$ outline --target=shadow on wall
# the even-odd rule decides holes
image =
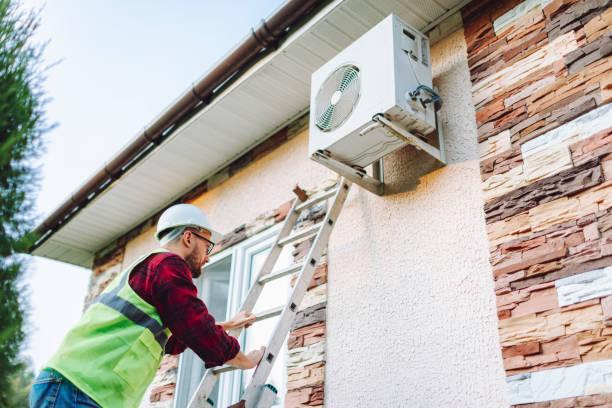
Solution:
[[[384,168],[385,186],[384,195],[386,196],[416,190],[422,177],[434,171],[443,167],[441,163],[426,153],[418,150],[411,146],[407,146],[384,158]],[[436,139],[435,135],[430,139]],[[428,142],[436,146],[432,141]]]
[[[433,83],[443,100],[442,108],[439,113],[439,124],[442,128],[447,161],[449,165],[478,159],[478,147],[477,143],[475,113],[471,97],[471,84],[468,67],[465,58],[463,30],[457,30],[442,43],[434,45],[431,50],[433,65]],[[384,158],[385,196],[416,190],[423,176],[430,174],[429,178],[442,170],[439,162],[427,154],[410,146],[406,146]],[[429,143],[437,147],[437,137],[434,133],[430,138]]]
[[[418,150],[412,146],[406,146],[401,149],[385,157],[383,161],[384,165],[384,179],[385,184],[384,195],[386,196],[416,190],[424,176],[444,167],[440,162],[422,150]],[[426,138],[427,143],[438,148],[439,146],[437,132],[434,132]],[[444,123],[444,112],[445,108],[443,104],[442,111],[438,112],[439,124],[444,135],[446,135]],[[444,139],[445,149],[448,149],[448,140]]]

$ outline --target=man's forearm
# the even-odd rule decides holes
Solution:
[[[228,321],[217,323],[226,331],[238,328],[249,327],[255,320],[255,316],[251,313],[249,313],[242,311]]]
[[[226,331],[230,330],[234,328],[234,325],[232,321],[230,320],[228,321],[227,321],[216,323],[220,326]]]

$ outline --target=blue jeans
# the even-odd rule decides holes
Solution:
[[[49,368],[43,369],[33,383],[30,394],[30,408],[101,408],[98,404],[75,386],[58,372]]]

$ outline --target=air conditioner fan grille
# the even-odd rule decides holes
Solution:
[[[315,101],[315,110],[316,126],[324,132],[330,131],[340,126],[348,119],[355,107],[358,101],[360,93],[360,71],[355,65],[343,65],[334,71],[322,84],[317,94]]]

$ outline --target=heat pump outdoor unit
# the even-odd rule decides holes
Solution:
[[[309,153],[312,159],[346,176],[363,185],[363,180],[367,180],[366,187],[377,193],[381,193],[376,180],[369,180],[364,168],[376,162],[393,151],[410,144],[434,157],[438,161],[445,163],[441,132],[437,131],[437,111],[441,105],[441,100],[433,89],[429,42],[428,38],[393,15],[390,15],[313,73],[311,86]],[[432,135],[437,139],[437,146],[431,143]]]

